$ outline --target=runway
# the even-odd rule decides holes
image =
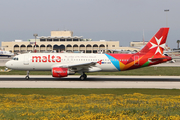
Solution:
[[[29,80],[25,80],[25,76],[19,75],[5,76],[7,75],[0,75],[0,88],[150,88],[169,89],[180,89],[180,76],[97,76],[89,75],[87,79],[84,81],[79,80],[79,76],[71,76],[64,78],[54,78],[51,76],[39,76],[31,75]]]

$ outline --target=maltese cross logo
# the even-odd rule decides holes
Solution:
[[[99,63],[101,65],[102,64],[102,60],[101,60],[96,63]]]
[[[158,40],[155,36],[156,43],[154,43],[150,42],[152,46],[150,49],[157,47],[155,54],[159,52],[161,54],[163,54],[160,48],[162,48],[164,51],[165,46],[165,42],[164,44],[160,44],[163,37],[163,36],[159,39]]]

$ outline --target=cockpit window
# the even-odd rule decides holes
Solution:
[[[16,57],[14,57],[13,60],[18,60],[18,58]]]

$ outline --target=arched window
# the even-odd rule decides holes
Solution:
[[[85,46],[87,47],[91,47],[91,45],[89,44],[87,45]]]
[[[72,46],[74,47],[78,47],[78,45],[76,44],[74,45]]]
[[[45,45],[41,45],[40,47],[45,47]]]
[[[40,46],[36,44],[36,47],[38,47]],[[34,46],[35,48],[35,45]]]
[[[52,45],[48,44],[47,47],[52,47]]]
[[[102,44],[98,47],[104,47],[106,46]]]
[[[98,47],[98,45],[96,44],[94,44],[93,47]]]
[[[28,45],[27,47],[32,47],[32,45]]]
[[[59,46],[60,50],[65,50],[65,45],[61,45]]]
[[[80,47],[85,47],[85,45],[81,44]]]
[[[58,45],[54,45],[53,48],[54,50],[58,49]]]
[[[69,43],[66,47],[72,47]]]
[[[21,47],[27,47],[25,45],[21,45]]]
[[[14,45],[14,47],[19,47],[19,45]]]

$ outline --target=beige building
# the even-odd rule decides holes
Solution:
[[[67,52],[74,52],[79,51],[85,53],[96,53],[100,51],[107,52],[107,50],[119,50],[138,51],[138,49],[129,47],[119,47],[119,41],[109,41],[103,40],[97,41],[93,41],[90,39],[84,39],[81,35],[80,37],[76,36],[73,36],[73,32],[71,31],[51,31],[51,36],[47,36],[37,37],[37,39],[30,39],[27,41],[17,40],[10,42],[2,42],[2,47],[6,50],[4,51],[9,51],[15,53],[21,53],[32,52],[36,49],[37,52],[49,52],[53,51],[60,52],[64,51]],[[36,48],[35,45],[35,40],[36,42]]]
[[[136,41],[132,41],[134,42],[130,42],[130,47],[139,47],[140,48],[148,43],[149,42]]]

